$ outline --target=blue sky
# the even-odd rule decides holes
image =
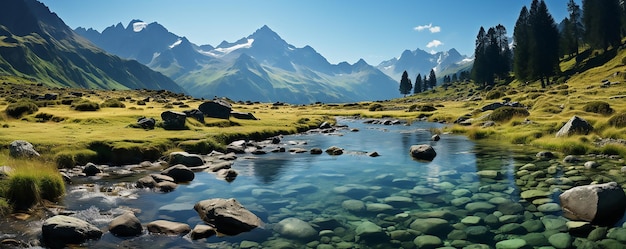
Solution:
[[[91,28],[101,31],[107,27],[121,22],[125,26],[133,19],[139,19],[149,23],[158,22],[177,35],[187,37],[190,41],[199,45],[209,44],[215,46],[224,40],[232,42],[249,35],[262,26],[267,25],[289,43],[297,47],[311,46],[334,64],[344,61],[353,63],[362,58],[373,65],[400,55],[405,49],[414,50],[418,48],[427,51],[446,51],[454,47],[462,54],[469,55],[473,54],[475,37],[481,25],[486,28],[502,23],[512,37],[514,25],[522,6],[529,6],[532,0],[394,0],[388,1],[358,0],[230,0],[226,1],[200,0],[131,0],[40,0],[61,17],[70,28],[80,27]],[[569,0],[546,0],[547,7],[557,23],[567,16],[566,4]]]

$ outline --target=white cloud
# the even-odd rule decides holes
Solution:
[[[440,26],[433,26],[432,23],[427,25],[422,25],[414,27],[413,29],[417,31],[429,30],[432,33],[436,33],[441,32],[441,30]]]
[[[437,47],[443,45],[443,42],[442,42],[438,40],[433,40],[427,44],[426,47],[428,48],[432,48]]]

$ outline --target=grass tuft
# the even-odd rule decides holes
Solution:
[[[15,118],[19,118],[23,116],[25,114],[31,114],[37,111],[38,111],[38,106],[33,102],[29,100],[24,99],[13,103],[9,104],[5,110],[6,114],[10,116]]]

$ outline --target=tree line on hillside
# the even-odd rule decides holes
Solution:
[[[506,29],[502,24],[487,29],[480,27],[475,44],[474,63],[469,76],[475,83],[483,87],[494,86],[497,79],[510,82],[513,76],[518,80],[527,82],[540,80],[542,88],[553,83],[562,73],[559,65],[560,59],[575,56],[577,65],[580,61],[579,52],[581,48],[587,47],[593,50],[603,50],[604,52],[622,45],[622,40],[626,35],[626,0],[582,0],[582,8],[573,0],[569,0],[566,7],[569,15],[561,22],[560,29],[548,10],[544,0],[532,0],[530,8],[524,6],[521,10],[513,31],[513,44],[509,43]],[[414,94],[436,87],[436,82],[433,69],[428,78],[418,75],[415,83]],[[405,95],[410,93],[412,86],[406,70],[400,82],[400,92]],[[444,84],[464,79],[453,73],[452,77],[444,75]]]
[[[427,91],[430,89],[434,89],[437,85],[438,80],[434,69],[431,69],[428,76],[425,75],[422,77],[421,73],[418,73],[414,82],[411,81],[406,70],[402,74],[399,87],[400,93],[404,95],[411,94],[411,90],[413,90],[413,94],[416,94]],[[470,79],[470,74],[466,70],[461,72],[443,76],[443,82],[444,84],[468,80]]]

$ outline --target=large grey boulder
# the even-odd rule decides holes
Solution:
[[[203,159],[200,155],[187,153],[188,152],[173,152],[169,154],[168,163],[170,165],[182,164],[188,167],[202,166],[204,164],[204,160]]]
[[[582,134],[586,135],[587,134],[593,130],[593,127],[587,121],[582,118],[577,116],[573,116],[556,134],[556,137],[564,137],[575,134]]]
[[[195,204],[194,208],[198,213],[202,220],[216,228],[218,232],[228,235],[234,235],[251,230],[262,225],[261,219],[248,210],[236,200],[232,198],[228,199],[215,198],[201,201]]]
[[[412,157],[416,159],[423,160],[431,161],[436,157],[436,153],[433,147],[429,145],[423,144],[421,145],[414,145],[410,147],[410,153]]]
[[[137,125],[144,129],[150,129],[148,130],[154,129],[155,125],[156,125],[156,121],[154,118],[140,117],[137,121]]]
[[[204,113],[197,109],[191,109],[193,110],[188,110],[182,111],[187,115],[185,116],[193,118],[195,119],[202,123],[205,123],[204,117]]]
[[[218,100],[215,100],[211,101],[207,101],[201,104],[198,108],[205,116],[209,117],[225,119],[229,119],[232,109],[231,105],[224,101]]]
[[[16,140],[12,142],[11,142],[9,146],[9,155],[12,157],[17,158],[24,157],[28,158],[35,157],[39,157],[40,155],[34,148],[34,146],[30,143],[24,140]]]
[[[281,220],[274,228],[274,230],[283,236],[291,238],[305,241],[309,241],[317,237],[318,231],[313,228],[310,224],[302,220],[295,218],[291,217]]]
[[[164,123],[163,124],[163,129],[178,130],[185,129],[186,118],[187,116],[185,113],[181,112],[173,111],[169,110],[161,113],[161,117]]]
[[[157,220],[146,224],[147,228],[150,233],[170,235],[185,235],[187,234],[192,230],[188,224],[163,220]]]
[[[94,239],[99,239],[103,233],[95,226],[81,219],[63,215],[56,215],[44,221],[42,228],[42,240],[49,248],[62,248],[69,244],[79,244],[83,243],[87,240]]]
[[[195,173],[187,167],[181,164],[179,164],[168,168],[162,171],[161,174],[172,177],[173,178],[175,183],[185,182],[189,182],[193,180],[195,177]]]
[[[143,228],[139,219],[131,212],[126,213],[121,215],[112,220],[109,224],[109,231],[113,234],[117,236],[123,237],[136,236],[142,234]]]
[[[566,191],[559,196],[564,216],[572,220],[580,220],[587,221],[598,224],[613,224],[621,218],[626,210],[626,195],[620,185],[614,182],[603,184],[595,184],[575,187]]]

